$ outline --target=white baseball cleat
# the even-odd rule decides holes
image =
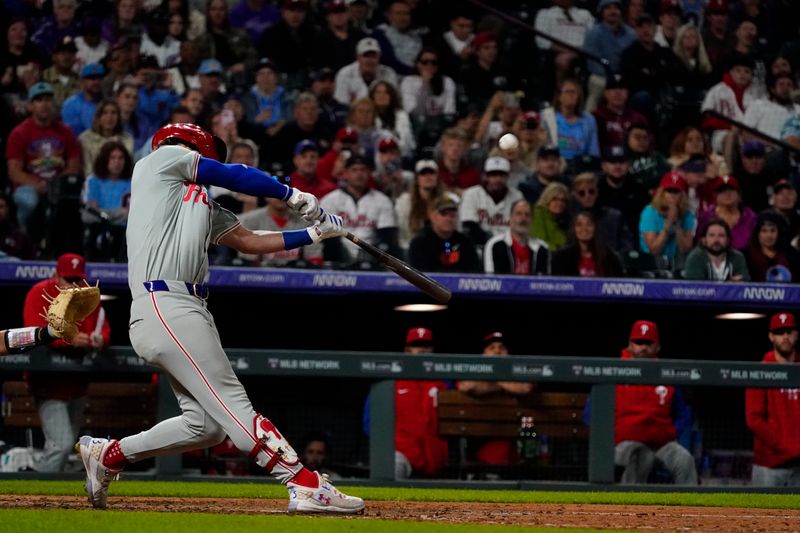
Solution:
[[[364,503],[363,499],[346,495],[335,488],[330,482],[327,475],[314,472],[317,476],[319,481],[319,488],[311,488],[298,485],[290,482],[286,485],[289,492],[290,499],[287,512],[294,513],[325,513],[329,512],[336,513],[347,513],[354,514],[364,512]]]
[[[94,438],[90,436],[81,436],[74,449],[80,454],[87,474],[85,488],[88,499],[94,508],[104,509],[107,507],[108,489],[110,482],[117,478],[121,470],[114,470],[106,467],[101,463],[106,451],[113,441],[108,439],[100,438]]]

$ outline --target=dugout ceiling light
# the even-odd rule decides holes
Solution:
[[[723,320],[748,320],[759,319],[766,318],[764,314],[757,313],[741,312],[733,312],[729,313],[717,314],[715,318]]]
[[[432,304],[421,303],[417,304],[408,304],[397,306],[393,309],[396,311],[403,312],[429,312],[442,311],[448,308],[446,305],[436,304]]]
[[[102,301],[110,301],[115,300],[119,297],[115,296],[117,295],[101,294],[100,299]]]

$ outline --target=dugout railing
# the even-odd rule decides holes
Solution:
[[[229,350],[228,354],[233,367],[240,376],[272,376],[296,378],[358,378],[371,381],[371,403],[369,457],[370,480],[380,483],[394,483],[394,381],[400,379],[441,380],[496,380],[562,384],[585,384],[591,387],[591,419],[589,431],[588,482],[597,485],[613,484],[614,480],[614,384],[657,384],[683,386],[750,387],[800,389],[800,364],[773,365],[735,361],[664,360],[627,360],[589,357],[515,356],[487,358],[474,355],[442,354],[408,355],[399,353],[251,350]],[[57,355],[45,348],[39,348],[28,353],[0,358],[0,375],[5,381],[24,370],[64,372],[66,380],[72,372],[94,372],[100,374],[135,374],[152,373],[155,369],[146,365],[130,347],[114,347],[102,355],[76,360]],[[178,413],[178,406],[166,378],[159,381],[158,419],[166,419]],[[181,456],[156,458],[155,477],[166,478],[181,476]]]

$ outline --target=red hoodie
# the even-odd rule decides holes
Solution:
[[[738,106],[743,114],[745,110],[743,101],[745,92],[750,85],[744,87],[740,87],[733,82],[729,72],[727,72],[723,75],[722,82],[732,89]],[[704,129],[717,130],[728,130],[732,127],[730,123],[724,120],[711,116],[703,117],[702,126]]]
[[[747,388],[746,393],[746,423],[754,435],[754,464],[770,468],[776,468],[789,461],[800,459],[800,388],[790,389],[763,389]],[[773,351],[769,351],[761,361],[766,364],[779,363]]]
[[[642,442],[656,449],[676,439],[676,433],[672,418],[672,407],[675,388],[671,386],[657,385],[616,385],[615,390],[615,444],[628,440]],[[633,355],[623,348],[622,353],[622,359],[634,359]]]

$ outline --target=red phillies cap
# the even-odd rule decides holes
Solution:
[[[706,12],[708,13],[727,14],[729,10],[728,1],[726,0],[709,0],[706,8]]]
[[[674,171],[670,171],[663,176],[659,184],[659,188],[667,190],[668,189],[676,189],[680,190],[684,193],[688,191],[688,184],[684,178],[678,173]]]
[[[431,345],[433,342],[433,338],[432,331],[426,328],[420,327],[416,327],[408,330],[406,337],[405,345]]]
[[[350,127],[343,127],[338,130],[335,136],[335,141],[346,142],[350,142],[354,143],[358,142],[358,132],[354,129]]]
[[[730,188],[740,192],[741,191],[740,186],[738,181],[735,177],[731,176],[720,176],[711,181],[711,191],[717,192],[723,188]]]
[[[85,259],[81,255],[70,253],[61,255],[58,259],[56,269],[56,273],[63,278],[79,278],[84,279],[86,278],[85,267]]]
[[[397,149],[399,148],[397,140],[394,137],[388,136],[381,138],[378,144],[378,151],[384,151],[393,149]]]
[[[648,340],[654,342],[659,342],[659,334],[657,325],[653,322],[644,320],[638,320],[633,325],[629,337],[630,340]]]
[[[769,330],[771,332],[780,329],[785,329],[789,328],[793,329],[797,329],[797,327],[794,315],[791,313],[777,313],[771,317]]]
[[[484,336],[483,341],[485,347],[495,342],[499,342],[505,344],[505,337],[502,332],[494,331]]]
[[[480,32],[474,37],[473,44],[475,50],[479,49],[480,47],[489,42],[496,42],[497,39],[494,33],[486,31]]]

